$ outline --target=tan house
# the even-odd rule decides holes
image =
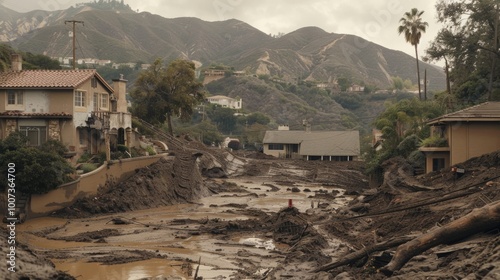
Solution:
[[[15,55],[12,59],[13,63],[11,71],[0,73],[0,137],[3,139],[13,132],[19,131],[28,136],[29,143],[35,146],[40,145],[49,139],[59,140],[68,147],[71,156],[77,156],[87,152],[94,154],[105,151],[109,160],[110,148],[119,144],[130,146],[132,133],[131,114],[127,112],[126,91],[126,81],[122,78],[113,81],[113,88],[94,70],[22,70],[22,62],[20,56]]]
[[[432,126],[431,135],[441,138],[444,145],[440,145],[435,147],[421,147],[420,151],[424,152],[426,156],[426,172],[438,171],[444,168],[449,168],[474,157],[500,150],[500,102],[487,102],[463,110],[448,114],[442,116],[429,121],[428,125]]]
[[[308,160],[343,161],[349,161],[358,160],[360,153],[360,148],[359,131],[294,131],[283,129],[275,131],[266,131],[263,142],[263,152],[268,155],[283,158],[302,158]]]

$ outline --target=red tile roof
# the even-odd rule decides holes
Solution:
[[[0,88],[18,88],[29,89],[50,88],[54,89],[59,88],[75,88],[94,76],[100,80],[102,84],[112,92],[114,91],[97,72],[95,69],[80,69],[76,70],[34,70],[12,71],[0,73]]]
[[[21,111],[6,111],[0,113],[0,118],[70,118],[74,117],[71,114],[63,112],[59,113],[28,113]]]

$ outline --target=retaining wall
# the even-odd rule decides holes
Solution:
[[[105,163],[97,169],[91,172],[82,175],[75,181],[62,185],[55,189],[45,194],[39,195],[32,195],[30,203],[27,212],[27,217],[30,218],[45,216],[57,210],[67,207],[74,203],[77,199],[95,195],[100,187],[105,185],[108,179],[113,178],[118,181],[123,181],[130,177],[136,170],[151,165],[159,160],[166,155],[162,155],[116,160]]]

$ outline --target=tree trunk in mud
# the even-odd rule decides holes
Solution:
[[[371,253],[386,250],[392,248],[409,241],[414,237],[406,236],[402,237],[396,238],[367,247],[349,254],[337,261],[325,265],[314,270],[315,273],[323,271],[328,271],[341,266],[346,265],[358,260],[371,254]]]
[[[500,227],[500,200],[478,209],[473,210],[472,212],[444,226],[422,235],[398,247],[395,254],[390,263],[379,270],[387,276],[389,276],[400,269],[413,257],[437,245],[455,242],[477,233],[494,229]]]

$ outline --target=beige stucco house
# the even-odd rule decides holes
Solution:
[[[266,131],[263,142],[263,152],[268,155],[283,158],[302,158],[308,160],[343,161],[351,161],[359,159],[360,151],[359,131],[295,131],[284,129],[273,131]]]
[[[126,81],[122,78],[113,81],[113,87],[108,84],[96,71],[91,69],[79,70],[22,70],[22,62],[20,57],[16,55],[12,58],[13,63],[11,71],[0,73],[0,137],[3,139],[13,132],[20,131],[28,136],[30,145],[39,146],[49,139],[60,140],[70,151],[69,156],[77,156],[87,152],[94,154],[105,151],[109,160],[110,147],[120,144],[131,146],[132,127],[131,120],[131,114],[127,112],[126,91]]]
[[[463,110],[448,114],[442,116],[429,121],[428,125],[432,126],[431,132],[431,136],[438,136],[444,140],[445,145],[440,147],[421,147],[420,151],[424,152],[426,157],[426,173],[454,166],[471,158],[496,151],[500,149],[500,102],[487,102]]]

